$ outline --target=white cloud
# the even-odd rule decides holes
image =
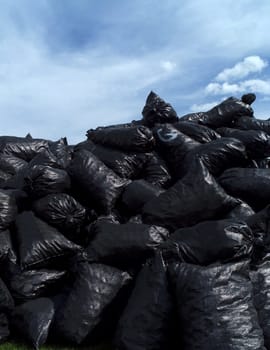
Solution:
[[[176,63],[171,61],[163,61],[161,62],[161,66],[165,71],[169,72],[172,72],[176,67]]]
[[[212,101],[212,102],[201,104],[194,104],[190,107],[190,111],[195,112],[205,112],[211,109],[215,106],[221,102],[222,101]]]
[[[232,94],[238,94],[240,89],[239,84],[230,84],[226,82],[227,83],[210,83],[206,86],[205,90],[207,94],[219,95]]]
[[[231,68],[227,68],[225,69],[216,76],[215,80],[219,82],[224,82],[236,80],[244,78],[253,73],[260,73],[263,69],[267,67],[268,63],[260,57],[258,56],[248,56],[241,61],[236,64]]]
[[[248,80],[241,83],[240,84],[241,88],[245,91],[248,91],[255,92],[267,95],[270,95],[270,80],[252,79],[254,80]]]
[[[236,95],[240,93],[252,92],[266,95],[270,95],[270,80],[252,79],[250,80],[245,80],[237,83],[231,84],[226,82],[224,83],[210,83],[206,86],[205,90],[207,94],[218,95],[225,95],[229,94]]]
[[[270,80],[257,78],[255,79],[242,79],[247,77],[253,73],[261,73],[268,65],[267,61],[257,55],[258,56],[250,56],[246,57],[241,61],[236,64],[231,68],[225,69],[217,75],[213,81],[208,84],[205,88],[205,93],[208,95],[230,95],[237,96],[237,95],[250,92],[257,93],[268,96],[270,95]]]

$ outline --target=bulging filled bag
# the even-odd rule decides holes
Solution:
[[[205,267],[185,263],[173,264],[171,270],[172,282],[174,286],[179,322],[179,336],[182,340],[181,349],[186,350],[215,350],[219,349],[234,350],[265,350],[263,334],[258,322],[258,316],[253,303],[253,297],[252,284],[249,277],[249,261],[244,260],[239,262],[234,262],[222,265],[216,264]]]
[[[224,190],[218,184],[201,160],[196,158],[190,170],[183,179],[179,181],[169,189],[145,204],[142,210],[142,217],[144,223],[162,226],[172,230],[188,226],[192,226],[201,221],[215,218],[224,215],[237,205],[238,201],[226,194]]]

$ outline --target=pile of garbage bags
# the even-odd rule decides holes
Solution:
[[[12,339],[25,342],[36,349],[47,342],[77,346],[96,343],[109,339],[117,350],[161,350],[178,348],[185,350],[261,350],[270,349],[270,120],[256,120],[251,105],[257,96],[247,93],[240,99],[231,97],[207,112],[199,112],[179,117],[173,107],[151,91],[142,112],[142,119],[125,124],[100,127],[88,130],[86,140],[76,145],[68,145],[66,138],[55,141],[34,138],[29,134],[25,137],[0,136],[0,342]]]

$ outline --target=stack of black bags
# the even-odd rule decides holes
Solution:
[[[251,105],[255,99],[255,94],[244,95],[241,99],[229,98],[209,111],[190,114],[179,118],[172,106],[151,91],[142,112],[143,120],[89,130],[86,141],[70,146],[65,138],[58,141],[4,136],[0,137],[0,341],[13,340],[25,341],[36,349],[47,342],[63,344],[88,345],[110,339],[117,350],[163,350],[168,349],[199,350],[259,350],[270,349],[270,225],[270,121],[255,119]]]

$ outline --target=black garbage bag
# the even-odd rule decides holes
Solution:
[[[247,218],[255,214],[254,210],[246,203],[240,200],[238,205],[233,209],[226,215],[226,219],[234,219],[246,221]]]
[[[31,138],[33,137],[28,137],[28,135],[25,137],[7,136],[0,136],[0,150],[8,143],[15,143],[19,142],[20,143],[24,142],[28,142],[33,139]]]
[[[203,119],[205,112],[197,112],[195,113],[190,113],[180,117],[179,120],[179,122],[191,122],[196,124],[200,122],[199,121]]]
[[[9,328],[9,324],[8,319],[5,313],[0,313],[0,343],[4,343],[8,338],[10,334]]]
[[[15,252],[13,248],[10,232],[9,230],[5,230],[0,232],[0,264],[4,263],[4,264],[8,261],[10,261],[16,263],[17,259]]]
[[[243,103],[244,102],[246,104],[251,105],[256,99],[256,95],[253,93],[249,93],[242,95],[241,99]]]
[[[183,263],[173,265],[172,271],[172,279],[175,286],[175,292],[179,321],[179,334],[182,339],[182,344],[181,349],[186,350],[214,350],[218,349],[235,350],[265,350],[262,331],[258,323],[258,317],[253,302],[253,295],[252,286],[249,276],[249,261],[244,261],[218,265],[212,265],[205,267]]]
[[[258,119],[254,118],[250,118],[246,116],[243,116],[236,121],[234,125],[235,128],[243,130],[260,130],[265,132],[268,134],[270,134],[270,120]]]
[[[151,91],[148,96],[146,100],[146,103],[142,111],[144,125],[146,125],[150,127],[152,127],[157,123],[173,123],[178,121],[178,117],[176,112],[170,104],[166,102],[155,93]]]
[[[122,179],[117,175],[95,156],[90,152],[86,150],[81,150],[74,153],[74,157],[68,170],[68,171],[75,186],[76,185],[85,196],[90,207],[94,206],[100,214],[109,214],[114,206],[116,201],[121,194],[128,181],[124,179]]]
[[[171,180],[171,176],[165,161],[155,152],[151,153],[153,154],[149,154],[148,160],[144,167],[143,172],[141,175],[143,179],[152,184],[156,186],[162,187],[166,187],[170,184]]]
[[[63,150],[63,146],[68,146],[68,142],[66,137],[63,137],[56,141],[50,141],[49,144],[49,149],[54,153],[52,154],[58,155],[58,152],[62,153],[60,152]]]
[[[130,298],[118,324],[115,339],[115,345],[118,350],[154,350],[169,349],[168,339],[170,338],[170,329],[174,305],[170,292],[167,274],[167,267],[160,252],[157,252],[156,256],[145,264],[145,265],[137,276],[136,283]]]
[[[65,158],[64,161],[63,161],[55,156],[50,149],[44,149],[33,158],[28,164],[28,169],[30,169],[35,166],[48,166],[52,168],[61,169],[65,169],[67,164],[65,162]],[[71,158],[71,153],[70,156]]]
[[[239,259],[251,256],[254,238],[251,230],[246,223],[240,221],[226,219],[228,220],[209,221],[205,221],[194,226],[177,230],[171,235],[168,241],[163,244],[165,245],[173,243],[177,244],[179,255],[184,262],[200,265],[206,265],[217,262],[227,262],[234,259]]]
[[[128,221],[128,223],[133,223],[140,224],[144,223],[142,222],[142,218],[141,215],[137,215],[130,217],[130,219]]]
[[[248,204],[256,211],[263,209],[269,203],[270,193],[270,169],[237,168],[232,168],[226,170],[219,178],[219,182],[226,192],[235,197],[239,198],[244,201]]]
[[[242,116],[246,116],[249,118],[253,116],[253,111],[249,104],[247,104],[241,100],[231,97],[225,100],[210,110],[206,112],[191,113],[180,118],[180,121],[188,121],[197,122],[212,128],[217,128],[226,126],[230,126]]]
[[[18,265],[13,263],[9,263],[6,267],[4,278],[12,296],[16,302],[22,303],[32,299],[50,295],[54,295],[62,286],[67,274],[65,271],[50,270],[46,269],[32,270],[28,270],[22,271]]]
[[[17,213],[17,209],[16,202],[15,198],[6,191],[4,190],[0,190],[0,231],[7,229],[10,225],[15,219]]]
[[[86,249],[89,261],[101,262],[123,268],[133,265],[139,265],[145,261],[148,257],[152,255],[159,246],[168,236],[168,231],[161,227],[132,223],[120,224],[106,223],[102,222],[91,225],[90,232],[90,237],[93,237]]]
[[[218,184],[214,178],[200,159],[194,159],[193,164],[185,177],[158,197],[153,199],[144,205],[142,211],[142,215],[144,223],[162,226],[171,230],[175,230],[182,227],[191,226],[201,221],[217,218],[219,216],[223,216],[237,205],[238,201],[226,194],[224,190]]]
[[[270,156],[270,136],[266,132],[259,130],[240,130],[229,128],[224,128],[216,129],[222,136],[226,137],[230,137],[238,139],[243,143],[246,148],[247,154],[250,159],[259,159],[264,158]]]
[[[29,162],[27,163],[25,160],[17,158],[21,162],[27,166],[22,166],[18,171],[13,174],[10,174],[10,178],[8,178],[4,183],[3,182],[1,187],[5,189],[10,189],[23,190],[25,184],[24,181],[24,177],[32,166],[32,162],[34,162],[34,158],[35,159],[45,152],[47,152],[46,148],[42,151]],[[5,155],[5,157],[9,158],[13,158],[12,162],[13,161],[15,157],[11,155]]]
[[[28,168],[26,168],[16,174],[12,176],[12,175],[3,182],[2,181],[1,188],[6,189],[12,189],[23,190],[24,186],[24,175]]]
[[[48,195],[38,200],[33,203],[33,210],[37,216],[38,216],[49,224],[54,226],[58,228],[65,235],[71,238],[76,238],[76,234],[80,231],[80,228],[84,223],[86,219],[86,210],[81,204],[68,194],[60,193]]]
[[[55,228],[49,225],[35,216],[33,212],[30,211],[24,212],[18,215],[15,222],[15,242],[17,245],[21,267],[24,269],[31,269],[34,267],[46,267],[61,262],[65,262],[66,258],[73,255],[81,249],[79,246],[70,241]]]
[[[14,306],[14,301],[7,287],[1,278],[0,279],[0,313],[9,313],[13,310]]]
[[[12,178],[12,175],[0,169],[0,188],[6,187],[5,186],[6,181],[7,181]]]
[[[140,125],[144,125],[142,124],[142,120],[134,120],[128,123],[112,124],[114,125],[99,126],[95,129],[97,130],[101,130],[114,128],[118,129],[119,128],[128,128]]]
[[[81,344],[87,337],[91,336],[91,334],[101,321],[103,314],[117,296],[120,291],[130,280],[130,276],[125,272],[119,270],[113,267],[99,264],[89,264],[84,262],[79,265],[77,274],[70,291],[56,312],[53,328],[53,332],[57,338],[73,344]]]
[[[103,215],[99,216],[91,222],[94,223],[103,223],[101,222],[109,223],[120,224],[121,219],[120,218],[117,212],[114,211],[107,215]],[[88,234],[88,238],[89,240],[89,236]],[[90,226],[91,228],[91,223]]]
[[[0,154],[0,169],[5,172],[9,174],[14,175],[20,171],[21,170],[26,168],[28,164],[26,161],[17,157],[11,156],[13,155]]]
[[[33,300],[29,301],[16,307],[12,313],[11,318],[11,332],[17,337],[27,342],[32,347],[36,350],[46,342],[48,335],[50,326],[52,322],[54,315],[54,304],[52,300],[48,298],[40,298]]]
[[[245,147],[241,141],[233,138],[221,138],[203,145],[201,145],[187,154],[187,155],[182,163],[182,167],[179,172],[180,172],[182,176],[188,171],[190,164],[192,164],[192,159],[195,155],[200,158],[206,166],[211,174],[215,176],[218,176],[222,174],[224,170],[237,166],[245,166],[247,162],[247,156]]]
[[[133,214],[140,213],[141,209],[145,203],[154,198],[159,196],[164,190],[159,188],[144,180],[135,180],[128,185],[123,192],[121,199],[121,203],[126,210]]]
[[[254,295],[254,304],[258,314],[259,323],[263,331],[264,337],[264,344],[267,350],[270,349],[270,297],[269,293],[270,287],[270,255],[269,253],[264,256],[262,260],[256,262],[256,264],[252,266],[250,273],[251,280],[252,280]]]
[[[62,138],[58,140],[59,141],[49,143],[49,148],[56,158],[59,165],[60,163],[61,167],[65,169],[69,164],[71,160],[71,153],[68,147],[67,139],[66,138]]]
[[[253,215],[246,218],[246,222],[248,225],[252,230],[253,234],[256,239],[256,244],[259,244],[262,248],[264,250],[269,250],[270,246],[270,205],[268,205],[268,206]]]
[[[168,164],[171,170],[173,175],[177,176],[182,166],[183,160],[188,153],[200,146],[200,143],[192,139],[188,136],[177,130],[173,125],[169,124],[163,124],[155,127],[153,131],[157,144],[157,148]]]
[[[251,159],[246,167],[251,168],[260,168],[259,164],[258,163],[262,160],[253,160]],[[263,166],[262,168],[267,168],[267,166],[265,167]]]
[[[9,188],[5,189],[6,194],[7,193],[15,199],[16,206],[17,208],[17,212],[21,212],[30,208],[31,204],[31,197],[30,199],[28,195],[23,189],[17,188]]]
[[[259,168],[262,168],[266,169],[270,168],[270,157],[268,157],[258,160],[256,160],[257,166],[255,167]]]
[[[216,128],[218,127],[229,126],[236,120],[243,116],[249,116],[249,117],[253,116],[253,111],[250,105],[244,103],[244,102],[233,97],[230,97],[218,105],[212,108],[211,110],[207,111],[200,122],[205,125]]]
[[[137,177],[140,173],[148,159],[147,155],[143,153],[133,153],[123,152],[117,149],[114,149],[100,145],[94,143],[89,140],[83,142],[76,145],[74,151],[84,149],[91,152],[99,159],[109,168],[113,170],[116,174],[123,178],[131,179]]]
[[[12,311],[14,307],[14,302],[12,297],[4,282],[3,282],[1,278],[0,279],[0,343],[2,343],[8,339],[9,335],[9,327],[8,316]]]
[[[36,139],[38,140],[29,140],[21,142],[9,142],[4,145],[4,147],[1,147],[1,151],[3,154],[10,155],[20,158],[28,162],[29,161],[33,158],[40,152],[45,149],[48,148],[48,141],[44,140],[40,140]]]
[[[216,127],[229,126],[238,119],[243,116],[253,117],[253,110],[249,104],[245,103],[242,99],[240,100],[234,97],[230,97],[225,100],[205,113],[202,120],[200,122],[211,127]]]
[[[205,126],[196,123],[181,121],[178,122],[173,125],[176,129],[192,138],[194,140],[200,143],[207,143],[217,139],[221,137],[216,131]]]
[[[24,178],[25,185],[24,189],[31,197],[36,199],[45,196],[49,194],[60,193],[69,190],[70,186],[70,180],[69,176],[65,170],[52,168],[48,166],[36,165],[29,169],[25,175]]]
[[[119,149],[125,152],[147,152],[152,151],[155,145],[155,140],[151,130],[144,126],[134,126],[136,127],[124,128],[121,127],[117,128],[113,128],[97,129],[95,130],[91,129],[87,131],[87,138],[97,144]]]
[[[62,160],[57,158],[49,149],[44,149],[36,155],[28,164],[28,167],[22,169],[15,175],[10,179],[6,181],[2,187],[8,189],[19,189],[23,190],[25,187],[25,177],[27,177],[33,172],[32,168],[39,169],[34,172],[42,172],[42,168],[46,169],[46,176],[51,175],[55,176],[60,186],[61,178],[61,174],[64,180],[65,177],[67,182],[70,181],[64,170],[64,165]],[[57,175],[53,174],[54,170],[48,171],[52,168],[56,170]],[[64,171],[61,172],[60,169]]]
[[[17,189],[13,188],[11,189],[5,189],[5,192],[15,199],[15,201],[17,208],[17,212],[21,212],[30,209],[31,204],[31,200],[28,196],[26,192],[20,189]]]

